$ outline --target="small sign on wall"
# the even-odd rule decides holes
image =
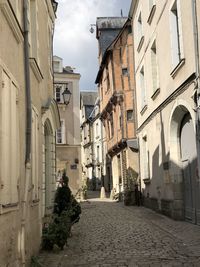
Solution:
[[[73,170],[76,170],[77,169],[77,165],[75,164],[71,165],[70,164],[70,168]]]

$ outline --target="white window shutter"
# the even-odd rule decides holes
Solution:
[[[65,122],[66,121],[62,120],[61,130],[62,140],[62,144],[65,144],[66,143],[65,136]]]

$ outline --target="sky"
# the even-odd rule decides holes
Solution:
[[[131,0],[57,0],[58,4],[57,15],[55,26],[54,39],[54,55],[63,58],[63,65],[75,68],[74,71],[81,74],[80,84],[79,85],[80,91],[91,91],[96,90],[95,80],[98,70],[98,43],[96,39],[96,33],[91,34],[89,30],[91,26],[90,25],[96,23],[96,17],[121,16],[121,8],[123,12],[123,16],[127,16],[130,8]]]

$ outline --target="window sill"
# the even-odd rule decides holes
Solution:
[[[153,99],[151,100],[155,100],[160,93],[160,88],[157,88],[151,97]]]
[[[178,72],[185,63],[185,58],[181,59],[179,63],[177,65],[172,71],[170,74],[172,77],[173,78],[175,78]]]
[[[139,53],[143,45],[144,41],[144,36],[142,36],[139,42],[137,49],[137,50]]]
[[[156,10],[156,5],[154,4],[151,9],[150,12],[149,16],[147,20],[147,23],[150,24],[151,24],[152,21]]]
[[[147,109],[147,104],[145,104],[140,112],[141,115],[143,115]]]
[[[56,143],[56,145],[61,146],[66,145],[66,143]]]
[[[3,214],[11,212],[18,210],[19,210],[19,203],[17,202],[18,203],[13,203],[2,205],[1,203],[0,208],[0,215]]]
[[[39,83],[40,82],[43,80],[43,76],[41,72],[40,68],[35,58],[31,58],[29,59],[31,68],[35,76]]]

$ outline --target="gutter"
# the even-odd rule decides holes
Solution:
[[[25,229],[26,223],[26,214],[28,194],[28,188],[31,175],[31,141],[32,119],[32,115],[31,98],[30,77],[29,55],[29,49],[28,36],[29,32],[28,27],[28,0],[23,0],[23,9],[24,43],[24,67],[25,81],[26,103],[26,144],[25,165],[25,183],[23,196],[22,201],[22,212],[21,225],[20,246],[21,256],[22,262],[22,266],[25,266],[26,258],[25,248],[26,246],[25,240],[27,239],[25,237],[26,233]]]
[[[23,14],[24,22],[23,20],[24,26],[24,54],[25,74],[25,81],[26,101],[26,154],[25,163],[26,165],[29,161],[30,163],[31,145],[32,116],[31,99],[30,79],[29,57],[29,52],[28,33],[29,33],[28,28],[28,4],[27,0],[23,0]]]
[[[199,41],[198,30],[199,32],[198,25],[197,6],[197,2],[196,0],[192,0],[192,11],[193,25],[194,45],[195,56],[196,80],[194,89],[196,92],[195,96],[196,108],[196,136],[197,156],[197,167],[198,172],[197,176],[200,177],[200,64],[199,45]]]

